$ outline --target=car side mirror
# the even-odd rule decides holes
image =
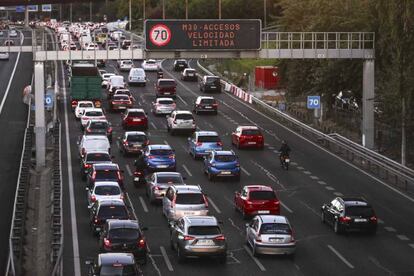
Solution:
[[[245,226],[246,228],[250,227],[250,223],[246,223]]]
[[[93,205],[88,205],[88,209],[91,209]]]
[[[176,222],[175,221],[171,221],[169,222],[170,228],[174,228],[176,224]]]

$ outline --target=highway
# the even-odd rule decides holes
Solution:
[[[405,197],[356,168],[348,164],[282,126],[276,121],[260,113],[247,104],[225,93],[213,95],[219,100],[219,115],[196,115],[198,129],[218,131],[226,148],[232,148],[229,134],[240,124],[257,124],[265,134],[265,151],[232,149],[239,155],[243,172],[240,183],[229,181],[209,182],[203,173],[201,161],[193,161],[187,151],[187,138],[183,136],[170,136],[166,129],[166,118],[156,117],[150,112],[150,103],[155,98],[153,85],[156,80],[156,73],[148,73],[149,82],[146,87],[130,87],[137,101],[136,106],[144,108],[149,114],[149,128],[148,133],[151,143],[169,143],[176,151],[178,171],[187,177],[186,183],[200,185],[209,197],[210,213],[220,220],[229,245],[228,262],[224,266],[215,261],[200,259],[191,259],[179,265],[175,252],[169,248],[169,230],[166,221],[161,212],[161,205],[150,205],[143,188],[134,188],[131,175],[134,157],[123,157],[119,152],[116,140],[123,131],[120,125],[120,114],[107,112],[107,116],[114,126],[114,141],[111,152],[124,171],[125,181],[131,204],[131,209],[138,217],[141,225],[150,228],[145,234],[151,251],[150,260],[142,269],[146,275],[302,275],[414,275],[414,223],[412,219],[414,199]],[[79,125],[67,104],[66,113],[62,107],[60,116],[63,123],[62,154],[64,184],[64,275],[75,275],[75,269],[79,269],[84,276],[87,272],[86,260],[98,255],[98,242],[89,229],[89,216],[86,199],[85,182],[81,181],[76,141],[81,133]],[[265,184],[275,188],[282,203],[282,214],[288,217],[294,228],[298,244],[296,256],[293,260],[281,257],[265,256],[254,258],[245,244],[244,229],[245,221],[234,209],[232,201],[234,192],[246,184]],[[361,196],[372,203],[380,220],[377,235],[371,236],[358,234],[338,235],[320,221],[320,206],[340,195]],[[200,94],[197,82],[180,82],[178,73],[172,72],[172,60],[161,62],[166,76],[177,79],[177,109],[190,109],[195,98]],[[282,139],[288,141],[292,151],[291,158],[293,162],[290,171],[281,170],[276,152]],[[107,63],[106,71],[117,72],[115,60]],[[65,85],[61,76],[60,86]],[[191,65],[195,67],[195,61],[190,61]],[[136,61],[134,65],[139,66],[140,62]],[[128,73],[122,73],[126,79]],[[68,120],[66,125],[65,114]]]
[[[0,215],[2,219],[0,226],[0,244],[4,245],[4,250],[0,250],[0,273],[4,275],[8,253],[7,246],[9,238],[11,221],[18,174],[19,170],[24,132],[26,126],[27,116],[27,105],[23,104],[22,99],[23,88],[31,82],[32,70],[32,54],[28,53],[23,53],[18,57],[19,53],[11,53],[9,61],[0,60],[0,127],[2,130],[0,137],[0,177],[1,181],[0,190],[0,200],[1,204]],[[28,36],[31,32],[23,31],[24,36]],[[0,43],[2,46],[4,38],[0,38]],[[14,39],[18,46],[19,39]]]

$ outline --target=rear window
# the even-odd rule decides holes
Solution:
[[[137,275],[133,265],[126,265],[116,264],[112,265],[102,265],[100,270],[100,274],[98,275],[105,276],[133,276]]]
[[[198,193],[178,193],[176,197],[176,203],[179,204],[190,204],[188,205],[195,204],[204,204],[204,199],[202,194]]]
[[[276,196],[274,192],[270,191],[253,191],[249,193],[249,198],[252,200],[272,200],[276,199]]]
[[[199,136],[198,138],[198,142],[220,142],[220,138],[217,136]]]
[[[109,195],[107,196],[115,195],[119,195],[120,193],[120,189],[116,186],[110,185],[112,186],[99,186],[95,187],[95,194],[98,195],[102,196]]]
[[[90,153],[92,154],[87,154],[87,162],[94,161],[111,161],[111,159],[109,155],[108,154],[100,153]]]
[[[244,130],[242,131],[242,135],[261,135],[261,134],[260,130],[256,129],[246,129],[248,130]]]
[[[215,83],[219,83],[220,81],[220,79],[219,78],[209,77],[207,78],[206,79],[206,83],[210,84]]]
[[[89,111],[85,113],[85,116],[92,116],[90,117],[97,116],[101,116],[104,114],[100,111]]]
[[[215,99],[202,99],[200,102],[200,103],[205,104],[212,104],[216,103]]]
[[[291,234],[291,230],[288,224],[280,223],[266,223],[261,225],[260,234],[282,234],[289,235]]]
[[[173,154],[173,151],[168,149],[152,149],[150,152],[151,155],[169,155]]]
[[[80,107],[82,108],[93,107],[93,104],[91,103],[80,103],[79,106]]]
[[[140,70],[133,70],[131,74],[132,75],[143,76],[145,74],[144,71]]]
[[[172,104],[175,102],[171,100],[159,100],[158,103],[160,104],[164,104],[169,105],[167,104]]]
[[[139,232],[137,229],[129,228],[116,228],[118,229],[113,229],[109,231],[109,238],[112,240],[136,240],[140,238]]]
[[[90,128],[97,129],[106,129],[108,127],[108,123],[106,122],[91,122],[90,127]]]
[[[146,60],[146,64],[152,64],[150,65],[155,64],[156,64],[156,61],[152,60],[148,60],[147,62]]]
[[[143,112],[137,112],[133,111],[135,112],[130,112],[129,111],[128,116],[135,117],[144,117],[145,115],[145,113]]]
[[[125,95],[115,95],[114,98],[115,101],[128,101],[130,99],[129,96]]]
[[[133,63],[130,61],[123,61],[123,64],[127,65],[131,65]]]
[[[231,162],[236,161],[236,156],[232,155],[216,155],[215,158],[216,161],[221,162]]]
[[[183,181],[181,177],[179,176],[166,176],[162,175],[164,176],[157,176],[157,183],[172,184],[183,184]]]
[[[217,226],[192,226],[188,228],[188,234],[191,235],[217,235],[221,234],[221,231],[219,227]]]
[[[192,114],[176,114],[175,119],[184,120],[193,120],[193,118]]]
[[[115,170],[99,170],[97,171],[96,172],[96,180],[103,180],[112,179],[117,180],[118,178],[117,171]]]
[[[128,214],[125,207],[121,205],[110,205],[108,206],[101,206],[99,210],[99,214],[98,215],[100,219],[117,218],[128,218]]]
[[[168,80],[162,80],[164,81],[159,81],[158,84],[160,87],[175,87],[176,85],[175,81],[171,80],[172,81]]]
[[[144,135],[128,135],[127,137],[127,141],[132,142],[145,142],[147,139],[148,138]]]
[[[370,217],[374,215],[374,212],[372,208],[371,207],[363,206],[349,206],[345,208],[345,214],[349,216],[355,216]]]

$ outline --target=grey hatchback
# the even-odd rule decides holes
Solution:
[[[227,243],[216,218],[212,216],[184,216],[176,222],[170,222],[170,240],[171,248],[177,251],[178,261],[181,262],[185,260],[187,256],[206,257],[218,257],[221,263],[226,263],[227,257]]]

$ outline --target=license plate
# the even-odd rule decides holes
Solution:
[[[133,121],[134,122],[141,122],[141,119],[134,118]]]
[[[165,92],[164,95],[170,95],[170,93],[169,92]]]
[[[258,214],[266,214],[271,213],[267,210],[260,210],[259,209]]]
[[[256,144],[256,142],[248,142],[248,144]]]
[[[188,74],[188,76],[194,76],[194,74]]]
[[[229,175],[232,173],[228,171],[224,171],[224,172],[219,173],[225,175]]]
[[[141,179],[138,177],[134,177],[134,181],[137,182]]]
[[[122,106],[117,107],[120,109],[126,109],[126,107]]]
[[[209,106],[205,106],[206,109],[211,109],[213,107]]]
[[[168,165],[158,165],[157,168],[168,168]]]
[[[198,240],[197,243],[197,245],[206,246],[213,246],[215,245],[214,241],[210,240]]]
[[[279,243],[283,242],[283,239],[279,238],[269,238],[269,241],[275,243]]]
[[[211,88],[216,88],[216,86],[211,86]]]
[[[96,231],[101,231],[101,229],[102,228],[98,227],[97,226]]]
[[[355,221],[353,222],[365,222],[368,220],[366,219],[357,218],[353,220]]]

